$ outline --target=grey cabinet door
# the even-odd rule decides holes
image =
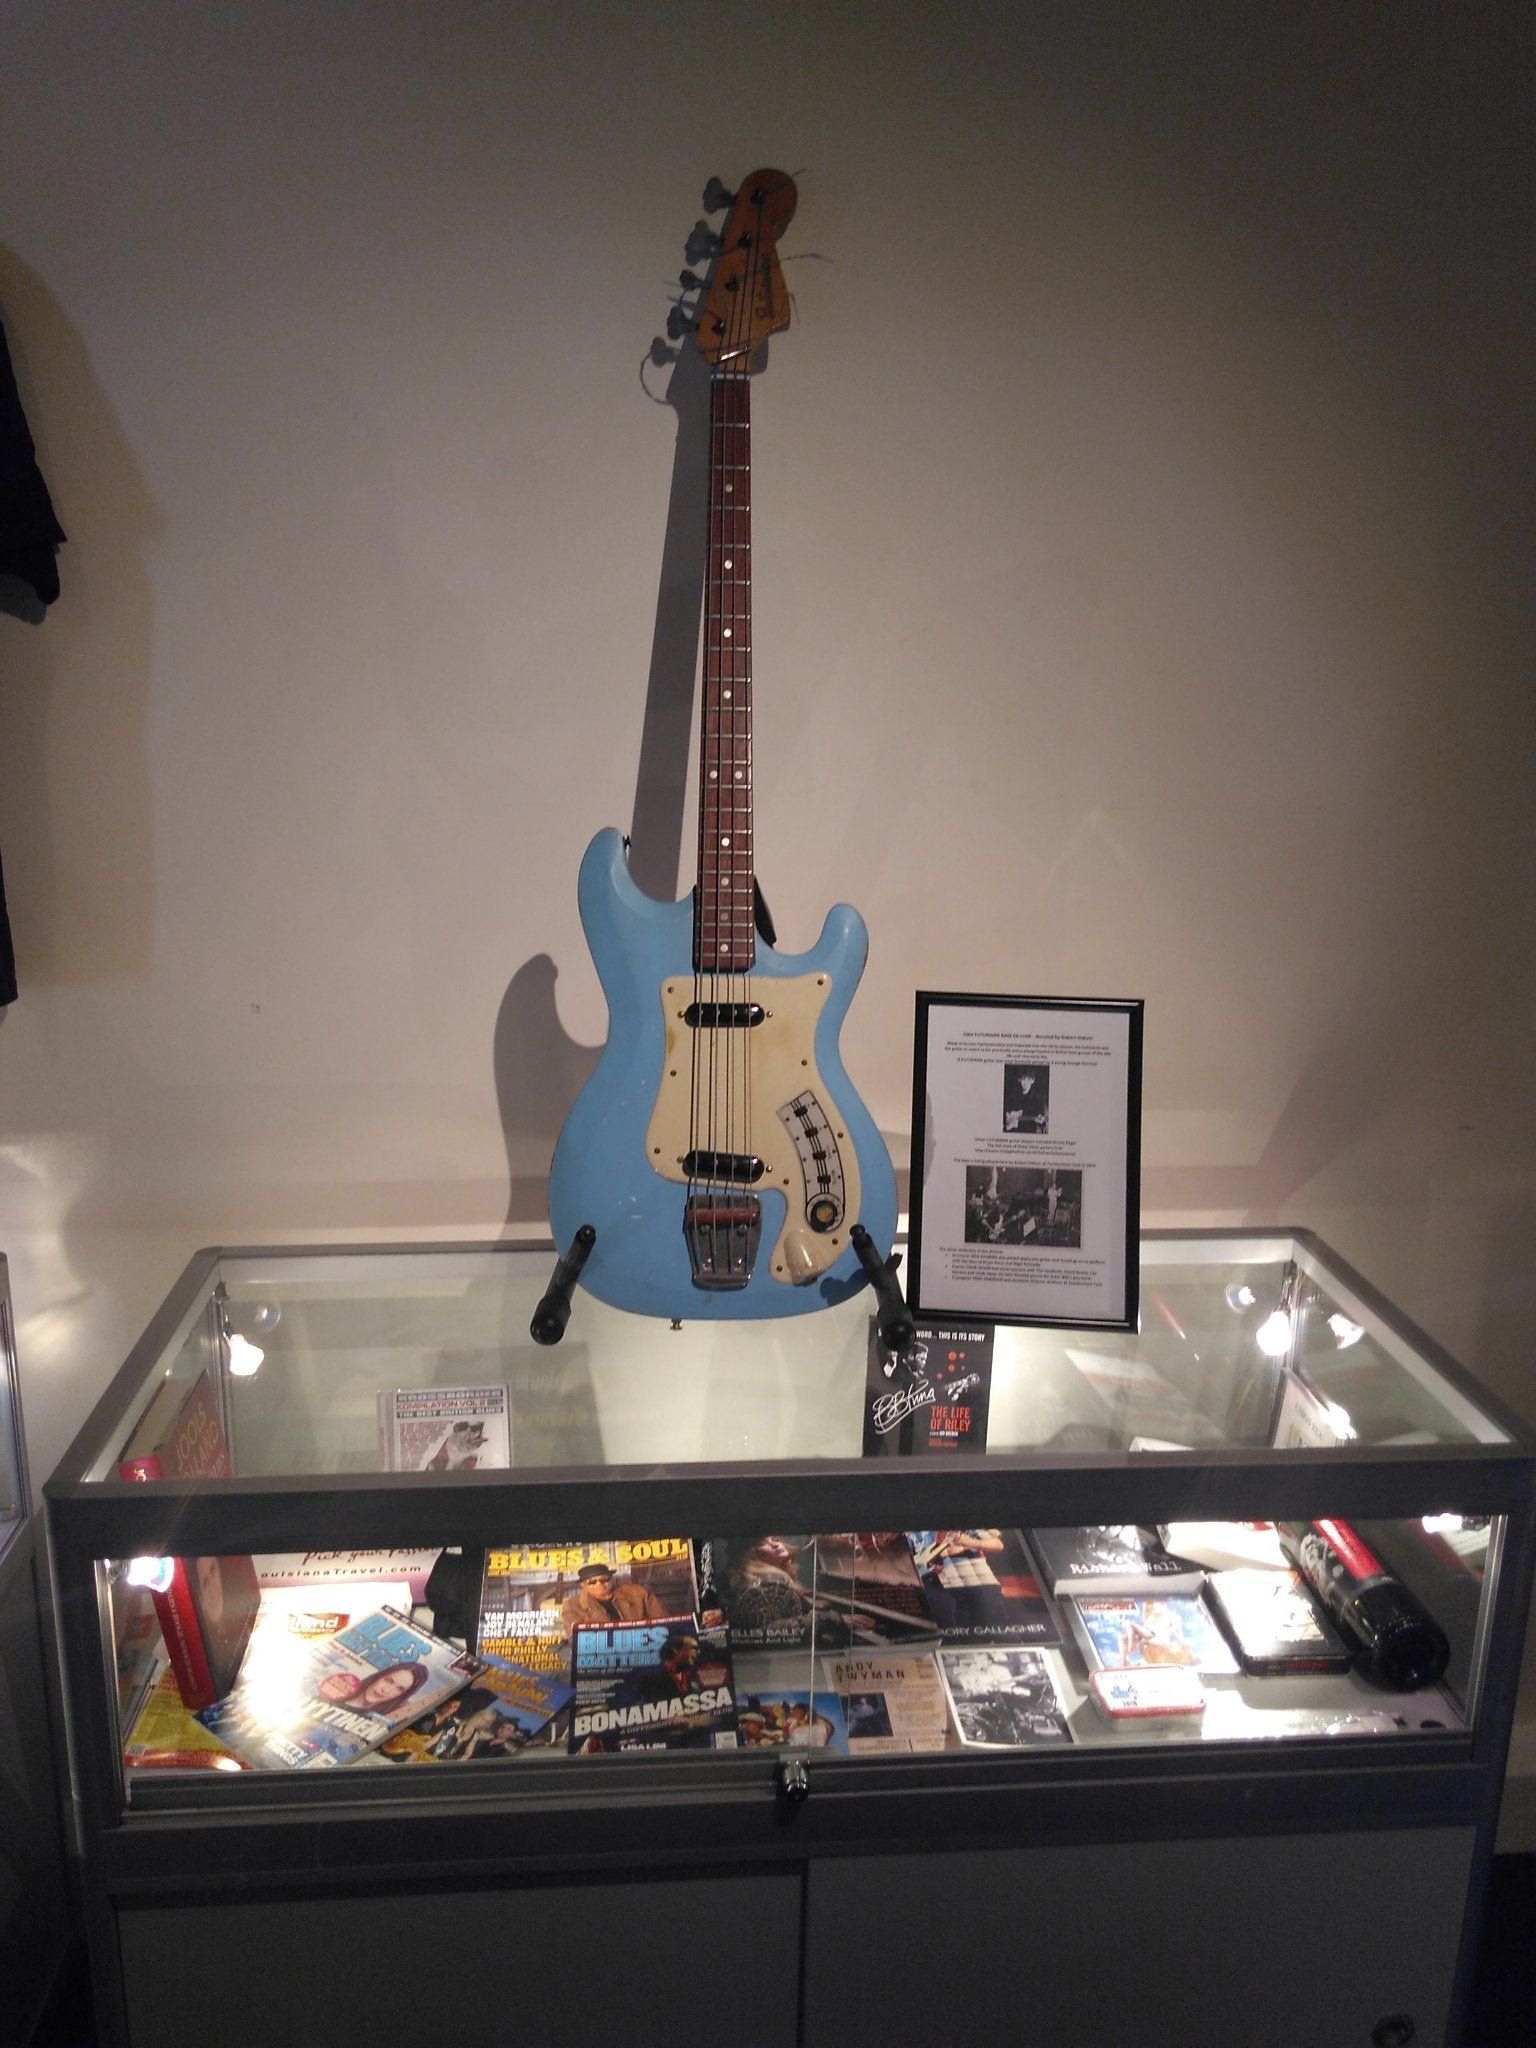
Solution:
[[[1101,2048],[1110,2043],[1145,2048],[1371,2048],[1373,2029],[1391,2014],[1411,2019],[1413,2048],[1438,2048],[1444,2039],[1474,1846],[1471,1829],[1430,1829],[837,1859],[812,1864],[807,1905],[805,2048]]]
[[[121,1909],[118,1923],[131,2048],[209,2048],[209,2043],[464,2042],[510,2048],[676,2047],[680,2039],[721,2048],[794,2048],[797,2036],[801,1877],[789,1873],[610,1882]]]

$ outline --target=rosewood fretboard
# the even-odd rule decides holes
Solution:
[[[752,790],[750,384],[745,372],[717,368],[712,376],[707,559],[701,723],[698,874],[694,918],[694,963],[697,973],[749,971],[756,958]]]

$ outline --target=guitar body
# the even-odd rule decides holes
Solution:
[[[864,965],[868,936],[859,914],[844,904],[830,911],[814,951],[781,957],[757,930],[753,831],[750,366],[765,339],[789,324],[790,306],[774,243],[795,208],[795,184],[778,170],[750,176],[734,199],[696,332],[710,364],[710,457],[700,696],[698,885],[674,905],[653,901],[633,885],[620,832],[601,831],[586,851],[578,881],[582,922],[609,1008],[609,1037],[596,1069],[568,1115],[551,1165],[550,1220],[562,1254],[571,1252],[584,1225],[596,1233],[579,1275],[585,1288],[613,1306],[667,1318],[769,1318],[824,1309],[867,1283],[851,1234],[861,1224],[882,1259],[896,1232],[896,1187],[888,1150],[842,1068],[838,1035]]]
[[[819,1310],[852,1295],[866,1280],[849,1240],[850,1225],[861,1221],[877,1245],[888,1248],[896,1232],[896,1186],[888,1149],[844,1072],[837,1040],[868,951],[865,925],[851,906],[834,906],[813,951],[783,956],[759,941],[749,972],[729,978],[729,1017],[688,1021],[688,1011],[715,980],[694,975],[694,900],[665,904],[645,896],[630,879],[622,834],[610,828],[591,841],[578,877],[581,920],[610,1012],[605,1052],[565,1121],[549,1175],[550,1218],[558,1244],[566,1251],[583,1223],[598,1234],[581,1274],[582,1286],[614,1306],[673,1319],[774,1317]],[[746,1084],[730,1082],[730,1159],[751,1163],[723,1179],[688,1169],[691,1115],[701,1080],[746,1063]],[[701,1235],[718,1249],[718,1266],[699,1277],[700,1211],[715,1220]],[[750,1258],[737,1256],[749,1232],[736,1217],[748,1202],[758,1210]],[[714,1183],[715,1197],[699,1195],[700,1180]]]

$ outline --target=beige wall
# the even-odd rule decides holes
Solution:
[[[1149,1221],[1296,1221],[1316,1228],[1507,1397],[1533,1415],[1529,505],[1529,122],[1509,9],[1464,27],[1429,7],[492,5],[336,0],[318,6],[58,1],[0,11],[8,89],[0,139],[0,311],[68,542],[62,600],[40,627],[0,616],[0,827],[24,993],[0,1025],[0,1238],[12,1261],[36,1479],[43,1477],[190,1250],[203,1242],[495,1232],[540,1221],[549,1147],[604,1023],[574,911],[574,869],[593,828],[639,820],[647,879],[677,892],[678,691],[690,626],[668,602],[693,529],[668,525],[676,421],[647,358],[707,177],[775,161],[800,174],[801,207],[783,245],[800,314],[757,390],[758,859],[785,944],[808,944],[836,896],[866,911],[874,952],[844,1050],[898,1161],[905,1162],[915,986],[1146,998],[1145,1201]]]

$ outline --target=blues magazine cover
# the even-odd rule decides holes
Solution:
[[[482,1577],[476,1647],[482,1655],[494,1655],[547,1672],[569,1676],[571,1636],[577,1627],[635,1623],[697,1613],[698,1596],[692,1543],[686,1536],[559,1543],[551,1545],[509,1544],[486,1550]]]
[[[572,1640],[572,1682],[574,1687],[569,1742],[571,1754],[588,1755],[628,1749],[685,1747],[736,1748],[736,1705],[729,1635],[725,1628],[700,1629],[689,1614],[639,1623],[576,1628]]]
[[[289,1637],[290,1655],[261,1657],[247,1663],[228,1698],[200,1711],[199,1720],[225,1745],[256,1768],[301,1770],[345,1765],[375,1750],[393,1733],[469,1683],[481,1668],[480,1660],[420,1628],[401,1613],[386,1607],[363,1615],[334,1634],[316,1639]]]

